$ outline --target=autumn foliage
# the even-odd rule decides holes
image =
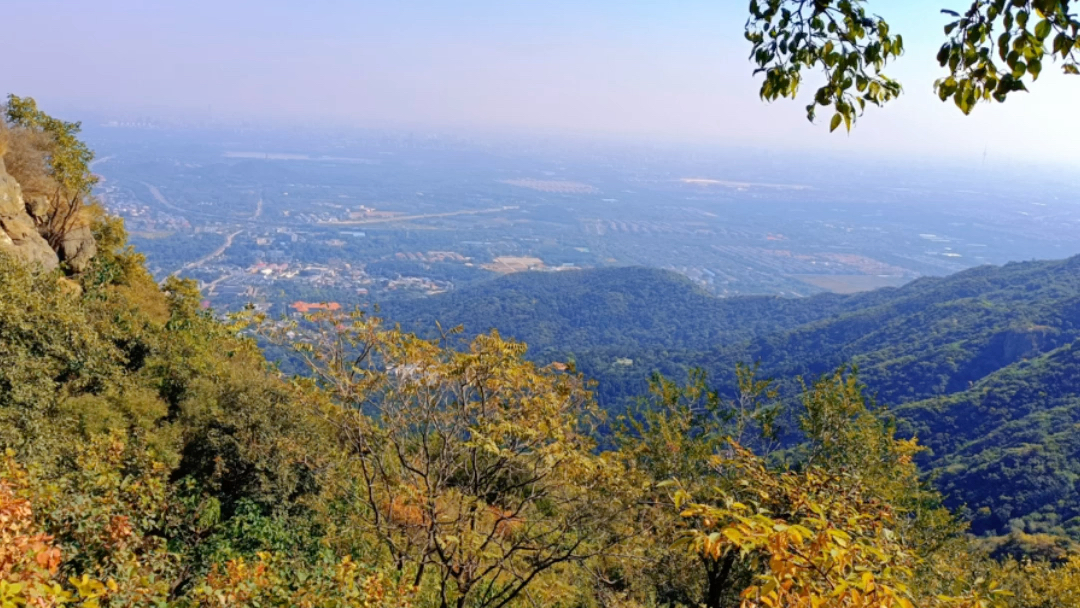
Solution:
[[[85,576],[64,581],[58,575],[63,556],[52,535],[42,532],[35,522],[32,503],[26,496],[29,481],[26,473],[15,460],[12,453],[8,452],[0,463],[0,605],[5,608],[23,606],[46,608],[76,603],[87,608],[94,608],[109,589],[116,589],[111,580],[107,586]]]
[[[897,437],[888,412],[867,400],[854,370],[843,369],[807,382],[800,402],[787,403],[755,367],[739,366],[736,394],[722,394],[697,370],[684,383],[657,376],[637,409],[613,417],[598,409],[587,381],[566,364],[539,365],[527,358],[527,346],[492,333],[464,342],[453,331],[427,341],[358,312],[321,309],[299,322],[248,316],[223,321],[202,308],[195,284],[174,278],[158,286],[126,243],[121,220],[98,214],[93,228],[100,252],[77,278],[79,289],[0,254],[0,567],[0,608],[100,607],[225,608],[253,607],[352,608],[682,607],[733,608],[1078,608],[1080,560],[1067,544],[1034,555],[1021,550],[1039,538],[995,549],[966,535],[963,519],[945,509],[917,468],[918,440]],[[255,339],[277,339],[309,364],[307,375],[287,377],[267,363]],[[77,153],[52,169],[59,175],[90,157]]]

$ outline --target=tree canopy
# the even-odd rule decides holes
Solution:
[[[755,73],[765,74],[759,95],[766,101],[796,97],[806,71],[819,71],[825,78],[806,110],[812,122],[820,109],[831,110],[830,131],[844,125],[849,130],[868,105],[881,106],[901,94],[901,84],[885,74],[885,67],[905,53],[902,35],[892,30],[884,18],[868,12],[866,0],[751,0],[745,36],[752,46],[751,58],[757,66]],[[1048,59],[1058,63],[1065,74],[1079,75],[1080,23],[1068,0],[974,0],[963,10],[942,9],[952,20],[944,28],[945,39],[936,58],[945,72],[933,85],[942,102],[950,100],[965,114],[971,113],[979,103],[990,101],[1005,102],[1011,93],[1028,90],[1028,85],[1038,79]],[[873,0],[868,4],[876,6],[880,0]]]

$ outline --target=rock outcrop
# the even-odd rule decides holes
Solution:
[[[0,250],[11,254],[15,257],[31,264],[37,264],[46,270],[52,270],[58,267],[61,256],[51,248],[47,240],[39,233],[36,223],[29,213],[18,182],[8,174],[2,158],[0,158]],[[73,257],[89,260],[81,249],[73,249]],[[93,254],[90,250],[95,248],[85,248],[91,258]]]
[[[80,273],[89,268],[90,262],[97,252],[96,242],[89,225],[81,223],[62,235],[59,246],[58,255],[71,272]]]

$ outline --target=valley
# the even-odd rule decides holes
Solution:
[[[108,152],[109,162],[96,167],[104,179],[97,193],[108,209],[122,216],[157,278],[178,274],[208,285],[207,302],[219,312],[236,311],[250,302],[273,315],[287,314],[295,300],[367,306],[456,290],[526,269],[560,272],[632,266],[662,268],[682,274],[707,291],[720,296],[763,295],[802,297],[824,292],[851,293],[904,284],[922,276],[940,276],[982,264],[1034,258],[1053,259],[1080,253],[1080,215],[1072,204],[1068,179],[1047,181],[1037,198],[1019,188],[1005,174],[979,170],[963,173],[930,167],[882,167],[865,161],[856,180],[837,181],[823,170],[834,158],[783,165],[778,158],[738,154],[722,149],[647,151],[625,146],[536,141],[510,142],[361,131],[303,135],[257,130],[231,133],[99,126],[89,132],[94,145]],[[911,176],[902,188],[889,181],[893,172]],[[236,235],[222,255],[211,256],[229,235]]]
[[[1072,483],[1080,474],[1074,438],[1080,427],[1080,402],[1075,381],[1080,378],[1080,256],[1065,260],[978,267],[943,278],[922,278],[904,286],[854,295],[824,294],[806,298],[752,297],[717,298],[675,272],[638,268],[595,270],[563,275],[520,274],[454,293],[384,306],[378,313],[408,329],[434,338],[436,327],[463,326],[466,338],[492,330],[530,345],[530,357],[540,363],[567,362],[596,382],[597,401],[615,417],[633,409],[655,372],[684,383],[694,368],[705,371],[710,382],[722,395],[735,396],[737,364],[757,365],[760,376],[775,379],[783,398],[797,401],[804,383],[851,365],[883,413],[895,418],[900,435],[917,439],[930,450],[921,458],[953,508],[970,508],[975,532],[1005,534],[1012,530],[1080,536],[1080,487]],[[798,442],[798,420],[781,421],[789,442]]]
[[[737,364],[755,365],[791,401],[815,378],[850,365],[904,437],[917,437],[929,450],[919,459],[954,509],[970,510],[973,529],[980,534],[1047,533],[1080,538],[1080,513],[1066,506],[1080,500],[1071,480],[1080,473],[1063,428],[1080,423],[1067,382],[1034,394],[1013,388],[993,389],[992,395],[1015,395],[1015,401],[988,404],[989,386],[1043,386],[1038,374],[1072,375],[1071,350],[1080,338],[1080,260],[999,264],[1026,258],[1063,258],[1080,253],[1080,215],[1066,183],[1049,183],[1038,199],[984,173],[981,188],[961,177],[927,170],[903,188],[875,186],[870,178],[832,182],[807,165],[788,177],[725,154],[636,158],[631,151],[600,147],[583,151],[539,145],[510,150],[488,142],[340,134],[332,146],[261,133],[242,134],[246,148],[298,151],[236,154],[207,134],[172,149],[156,135],[104,129],[97,134],[110,156],[100,197],[124,218],[156,278],[172,275],[198,280],[205,305],[220,315],[251,305],[274,318],[300,320],[303,311],[363,309],[428,338],[459,325],[463,341],[492,330],[528,345],[530,360],[571,366],[593,381],[599,405],[616,417],[634,409],[656,372],[680,382],[701,368],[721,394],[735,391]],[[1019,493],[983,490],[979,470]],[[787,443],[801,441],[796,418],[780,421]],[[305,371],[286,351],[271,350],[289,372]],[[125,155],[125,146],[135,136],[155,154]],[[991,474],[1007,453],[1022,460]]]

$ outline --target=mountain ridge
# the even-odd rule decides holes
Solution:
[[[525,273],[441,296],[383,309],[388,318],[421,333],[437,319],[463,321],[467,336],[492,329],[529,344],[532,358],[541,362],[571,359],[585,376],[596,380],[598,400],[608,409],[619,413],[646,390],[650,373],[659,372],[680,381],[690,368],[703,368],[722,393],[734,391],[734,369],[738,363],[760,363],[760,375],[776,379],[782,394],[794,399],[802,382],[851,364],[871,394],[896,417],[902,434],[919,437],[932,451],[923,464],[939,473],[938,484],[954,506],[969,505],[976,532],[1004,533],[1012,529],[1067,531],[1080,538],[1080,518],[1065,503],[1080,495],[1072,480],[1080,479],[1080,449],[1045,417],[1067,426],[1080,421],[1080,384],[1061,379],[1080,375],[1080,364],[1067,357],[1080,349],[1080,256],[1061,260],[1017,262],[999,266],[979,266],[950,276],[922,278],[900,287],[852,295],[822,295],[796,299],[769,297],[717,298],[696,290],[689,280],[661,271],[631,267],[553,274]],[[997,484],[981,485],[976,471],[996,466],[1003,469],[989,476],[1016,486],[1019,497],[1009,500]],[[994,454],[1014,454],[1025,451],[1028,465],[1008,466],[1009,458],[993,459]],[[1024,479],[1019,471],[1055,468],[1062,471]],[[933,413],[951,407],[948,418]],[[551,331],[563,325],[574,331]],[[618,307],[629,299],[633,308]]]

